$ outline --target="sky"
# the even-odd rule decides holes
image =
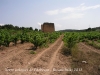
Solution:
[[[9,24],[11,24],[15,26],[24,27],[33,27],[34,30],[36,28],[41,29],[41,24],[43,24],[45,22],[54,23],[55,25],[55,30],[72,29],[86,29],[90,27],[99,27],[100,25],[100,0],[0,0],[0,25]]]

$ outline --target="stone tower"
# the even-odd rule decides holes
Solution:
[[[43,25],[41,25],[41,30],[44,32],[54,32],[55,30],[55,28],[54,23],[43,23]]]

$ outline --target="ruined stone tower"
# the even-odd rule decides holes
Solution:
[[[44,32],[54,32],[55,30],[55,28],[54,23],[43,23],[43,25],[41,25],[41,30]]]

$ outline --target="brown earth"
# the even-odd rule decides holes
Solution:
[[[100,75],[100,50],[99,49],[95,49],[95,48],[84,43],[79,43],[78,46],[79,53],[77,59],[76,57],[77,61],[73,60],[75,61],[71,60],[73,61],[71,62],[73,67],[76,68],[82,68],[82,71],[76,71],[71,73],[70,75]],[[87,62],[85,63],[81,61],[83,61]],[[73,58],[75,58],[74,56]]]
[[[58,69],[68,68],[68,67],[70,68],[69,58],[61,54],[61,50],[63,45],[62,39],[62,35],[61,37],[57,39],[57,41],[52,44],[47,48],[41,48],[37,50],[36,49],[36,54],[30,54],[31,45],[32,47],[33,45],[31,43],[17,44],[17,46],[12,46],[8,48],[6,48],[2,51],[0,51],[0,75],[66,75],[67,73],[66,71],[62,71],[62,72],[57,70]],[[55,70],[56,69],[56,72]]]
[[[100,49],[97,49],[91,46],[87,45],[84,43],[80,43],[81,45],[82,46],[86,48],[87,48],[88,51],[92,51],[96,53],[99,53],[100,55]]]
[[[98,68],[99,64],[100,66],[100,51],[94,48],[83,43],[79,43],[78,46],[79,51],[81,51],[80,55],[77,59],[81,60],[78,62],[71,62],[72,57],[68,56],[66,56],[61,53],[63,45],[64,45],[62,41],[62,36],[60,37],[52,44],[50,44],[48,48],[40,48],[36,50],[36,54],[30,54],[31,49],[33,45],[34,44],[29,43],[19,44],[16,45],[18,46],[13,46],[7,47],[0,51],[0,75],[94,75],[92,74],[97,75],[99,75],[100,73],[98,70],[97,72]],[[82,71],[78,72],[71,72],[65,69],[70,69],[72,68],[82,68]],[[86,61],[88,64],[81,63],[82,60]],[[73,64],[74,66],[74,67],[72,66]]]

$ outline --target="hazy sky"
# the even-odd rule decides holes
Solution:
[[[96,27],[100,26],[100,0],[0,0],[0,24],[12,24],[15,26],[23,27],[21,26],[28,27],[33,27],[33,29],[38,28],[40,29],[40,25],[44,23],[45,22],[51,22],[55,23],[55,28],[56,30],[69,29],[84,29],[90,27]]]

